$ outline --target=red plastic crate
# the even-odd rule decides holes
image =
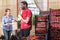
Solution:
[[[47,22],[37,22],[37,27],[47,27]]]
[[[51,26],[53,29],[57,29],[58,28],[57,25],[59,24],[51,24]]]
[[[51,15],[57,15],[57,11],[51,11]]]
[[[60,24],[56,25],[58,26],[58,30],[60,30]]]
[[[36,28],[36,33],[47,33],[47,28]]]
[[[57,29],[60,30],[60,24],[58,24],[54,23],[56,24],[51,24],[51,26],[53,29]]]
[[[55,10],[51,10],[51,15],[60,15],[60,9],[53,9]]]
[[[39,21],[47,21],[47,16],[36,16],[36,20]]]
[[[60,18],[55,16],[51,16],[51,22],[59,22],[59,20]]]

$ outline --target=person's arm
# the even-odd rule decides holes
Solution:
[[[2,20],[2,25],[4,26],[8,26],[10,25],[6,24],[4,18]]]
[[[12,15],[11,18],[12,20],[10,21],[15,22],[15,19]],[[7,23],[8,25],[12,25],[14,23]]]
[[[16,22],[17,21],[12,15],[12,22]]]
[[[31,11],[27,11],[27,18],[25,19],[22,18],[22,22],[23,21],[26,23],[28,23],[30,19],[32,16],[32,12]]]
[[[22,18],[22,22],[23,21],[26,23],[28,23],[30,19],[30,17],[28,17],[25,19]]]

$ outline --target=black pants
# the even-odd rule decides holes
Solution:
[[[20,30],[20,36],[23,37],[28,37],[30,34],[31,27],[25,30]]]

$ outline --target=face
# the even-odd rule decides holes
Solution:
[[[22,2],[21,5],[22,10],[24,10],[26,6],[26,4],[25,6]]]
[[[9,17],[11,15],[11,11],[10,10],[6,10],[8,11],[6,12]]]

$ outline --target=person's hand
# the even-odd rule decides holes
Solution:
[[[20,29],[17,30],[20,31]]]
[[[10,26],[7,24],[5,24],[5,26]]]
[[[12,22],[16,22],[16,20],[12,20]]]
[[[17,32],[20,32],[20,29],[17,29]]]
[[[19,37],[20,33],[20,29],[17,29],[16,31],[16,35],[18,35]]]
[[[20,29],[17,29],[16,32],[18,35],[20,31]]]

